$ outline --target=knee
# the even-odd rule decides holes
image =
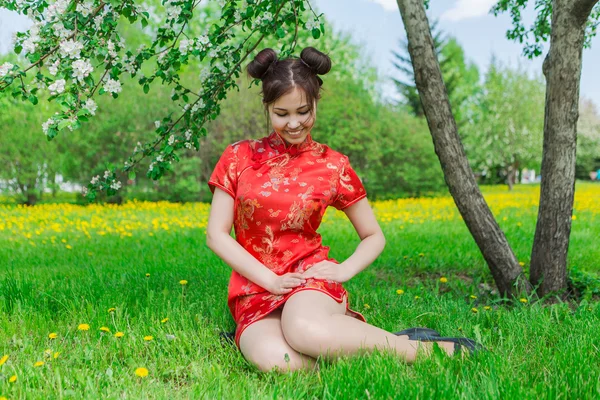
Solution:
[[[285,315],[285,311],[282,315],[282,328],[284,336],[290,347],[299,352],[314,357],[325,354],[334,341],[333,337],[326,321],[319,317],[304,315]]]

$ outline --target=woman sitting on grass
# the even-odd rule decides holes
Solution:
[[[246,359],[265,372],[275,367],[287,370],[314,367],[316,357],[330,358],[378,349],[390,349],[410,363],[420,350],[429,355],[435,340],[450,356],[463,346],[474,350],[475,343],[466,338],[441,338],[437,332],[422,328],[413,328],[394,334],[369,324],[362,315],[350,308],[347,292],[342,285],[374,261],[385,247],[385,238],[366,197],[366,191],[346,156],[311,138],[311,130],[314,125],[322,80],[318,75],[325,75],[331,68],[330,57],[309,46],[303,50],[300,57],[278,60],[274,49],[263,49],[247,67],[250,77],[262,79],[263,103],[272,125],[272,133],[260,139],[239,141],[226,147],[208,182],[214,194],[207,229],[207,245],[233,269],[228,290],[228,306],[237,325],[234,340]],[[361,241],[353,255],[341,263],[328,257],[329,246],[323,246],[317,230],[328,205],[343,210],[353,224]],[[229,236],[233,224],[236,238]]]

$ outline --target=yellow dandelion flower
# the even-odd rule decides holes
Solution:
[[[448,281],[449,280],[445,277],[444,276],[440,277],[439,281],[442,283],[447,283]]]
[[[521,222],[517,222],[517,226],[520,227],[522,226],[522,223]]]
[[[528,303],[528,300],[525,298],[520,298],[519,302],[520,300],[520,302],[526,304],[524,303]]]
[[[115,312],[116,310],[116,308],[112,307],[110,308],[109,308],[107,312],[110,313]]]
[[[423,253],[419,253],[419,257],[423,257],[426,255]]]
[[[53,358],[56,359],[59,357],[60,353],[61,352],[56,352],[53,354]]]
[[[124,336],[124,333],[122,332],[116,332],[114,335],[115,337],[120,338]]]
[[[400,289],[399,289],[395,291],[397,292],[396,293],[399,295],[400,295],[404,294],[404,290]]]
[[[180,285],[187,285],[188,283],[188,281],[186,280],[181,280],[179,281]]]
[[[407,259],[408,259],[408,256],[405,256],[402,258]]]
[[[66,239],[62,239],[61,242],[63,243],[67,243],[67,240]]]
[[[474,307],[471,309],[471,312],[476,313],[478,313],[478,309]]]
[[[146,273],[145,275],[147,278],[150,277],[150,273]]]
[[[58,335],[56,334],[58,333],[50,333],[48,336],[49,339],[56,339]]]
[[[161,323],[165,323],[170,319],[168,317],[163,319],[162,318]]]
[[[145,336],[144,339],[146,341],[151,341],[153,340],[153,336],[149,335],[147,336]]]
[[[365,303],[364,306],[365,309],[370,309],[371,308],[370,305]]]
[[[417,295],[413,298],[416,299],[420,299],[420,296]]]
[[[18,376],[14,375],[10,377],[9,380],[10,383],[13,383],[17,381],[17,377]]]
[[[147,376],[149,372],[148,369],[147,369],[143,367],[140,367],[135,370],[135,374],[140,377],[142,377],[142,378]]]
[[[67,250],[68,249],[72,249],[72,246],[70,245],[66,245]]]
[[[475,295],[470,295],[470,298],[473,299],[477,299],[477,296]]]
[[[0,396],[0,400],[8,400],[6,397],[2,396]]]
[[[487,311],[489,311],[493,308],[490,306],[484,306],[484,310]]]
[[[0,357],[0,366],[1,366],[7,361],[9,357],[8,355],[4,355],[1,359]]]
[[[108,327],[102,326],[104,327],[100,327],[99,330],[103,332],[110,333],[110,329]]]
[[[39,361],[35,362],[33,366],[36,367],[40,367],[44,365],[44,362],[42,361]]]
[[[576,215],[572,215],[571,219],[574,220],[578,219],[577,218],[577,216]]]
[[[519,264],[520,266],[524,266],[525,264],[525,262],[520,261]]]
[[[83,331],[88,331],[90,328],[89,324],[81,324],[78,326],[78,330]]]

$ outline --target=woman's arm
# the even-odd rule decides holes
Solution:
[[[216,187],[211,205],[207,228],[206,239],[207,246],[238,273],[272,293],[277,294],[283,294],[289,292],[292,288],[301,284],[304,280],[299,273],[288,274],[281,276],[276,274],[259,261],[241,246],[230,234],[232,228],[234,215],[234,199],[226,192]]]
[[[341,267],[349,272],[351,276],[355,276],[369,265],[380,255],[384,248],[386,241],[380,226],[366,197],[343,210],[355,228],[361,240],[354,253],[347,259],[341,263]]]

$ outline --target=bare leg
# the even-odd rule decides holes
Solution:
[[[253,323],[244,330],[240,338],[240,349],[245,358],[264,372],[277,368],[282,372],[292,371],[299,369],[310,369],[315,368],[316,363],[315,359],[300,353],[289,346],[283,335],[281,327],[281,310],[275,310],[266,317]]]
[[[281,326],[287,343],[298,352],[312,356],[336,357],[342,355],[369,352],[376,348],[381,350],[388,349],[394,351],[408,362],[414,361],[418,350],[427,354],[431,353],[433,343],[422,342],[409,340],[407,335],[398,336],[372,325],[365,323],[345,314],[346,308],[345,303],[340,304],[324,293],[314,290],[305,290],[292,295],[285,303],[281,318]],[[439,346],[449,354],[453,353],[454,343],[438,342]]]

